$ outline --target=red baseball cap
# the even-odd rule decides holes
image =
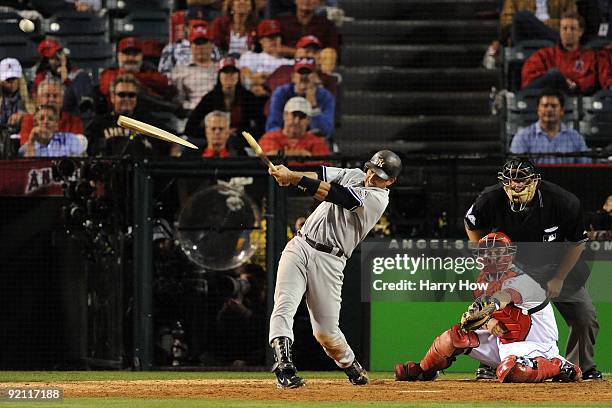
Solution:
[[[192,42],[198,39],[205,39],[209,41],[210,37],[208,31],[207,26],[203,25],[195,25],[197,26],[192,26],[189,31],[189,35],[188,38],[189,42]]]
[[[312,35],[307,35],[302,37],[298,40],[296,44],[296,48],[305,48],[309,46],[313,46],[313,45],[320,49],[322,45],[320,41],[316,36]]]
[[[316,61],[312,58],[300,58],[295,60],[294,67],[294,72],[297,72],[302,69],[308,69],[311,71],[315,71],[316,69]]]
[[[49,58],[53,57],[57,52],[64,48],[57,42],[51,39],[46,39],[41,41],[37,49],[38,53],[44,57]]]
[[[138,38],[132,37],[126,37],[119,41],[118,46],[117,48],[119,52],[122,52],[127,49],[135,49],[141,51],[142,51],[142,45]]]
[[[226,57],[222,59],[221,59],[219,63],[218,70],[219,72],[227,68],[234,68],[232,69],[238,72],[239,70],[237,66],[236,59],[232,57]]]
[[[268,19],[269,20],[264,20],[259,23],[257,27],[257,35],[259,39],[264,37],[276,35],[280,35],[281,31],[280,24],[278,20]]]
[[[188,26],[191,30],[192,27],[201,26],[208,26],[208,22],[206,20],[198,19],[193,19],[188,21]]]

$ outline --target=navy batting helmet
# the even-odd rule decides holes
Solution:
[[[387,180],[391,178],[397,178],[401,172],[402,168],[402,163],[400,157],[390,150],[381,150],[374,154],[374,155],[369,161],[365,163],[366,170],[371,169],[379,177],[384,180]]]

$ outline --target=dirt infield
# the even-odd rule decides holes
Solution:
[[[563,384],[550,382],[539,384],[501,384],[493,381],[479,382],[472,380],[440,380],[424,383],[401,383],[390,380],[373,380],[369,387],[354,387],[345,380],[329,380],[315,379],[309,380],[306,386],[296,390],[277,390],[273,380],[243,380],[158,380],[45,382],[49,386],[63,387],[65,397],[124,397],[147,398],[195,398],[241,400],[288,400],[311,401],[413,401],[417,400],[462,401],[510,400],[517,401],[612,402],[612,382],[604,381]],[[25,387],[34,383],[22,383]]]

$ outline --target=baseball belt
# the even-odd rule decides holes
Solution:
[[[338,257],[343,257],[344,255],[343,251],[339,248],[335,248],[315,241],[298,231],[297,235],[305,239],[305,241],[314,249],[326,253],[334,255]]]

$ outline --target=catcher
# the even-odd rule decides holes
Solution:
[[[405,364],[400,363],[395,365],[395,377],[397,381],[427,381],[435,379],[438,371],[448,368],[459,354],[465,354],[492,367],[497,367],[496,373],[500,382],[540,382],[549,379],[564,382],[580,381],[581,377],[580,369],[559,355],[557,344],[558,332],[552,308],[544,290],[529,275],[521,273],[512,263],[516,248],[505,234],[493,231],[478,241],[477,254],[485,265],[478,278],[491,283],[486,292],[479,296],[462,316],[460,324],[456,324],[436,338],[423,359],[418,363],[409,361]]]

